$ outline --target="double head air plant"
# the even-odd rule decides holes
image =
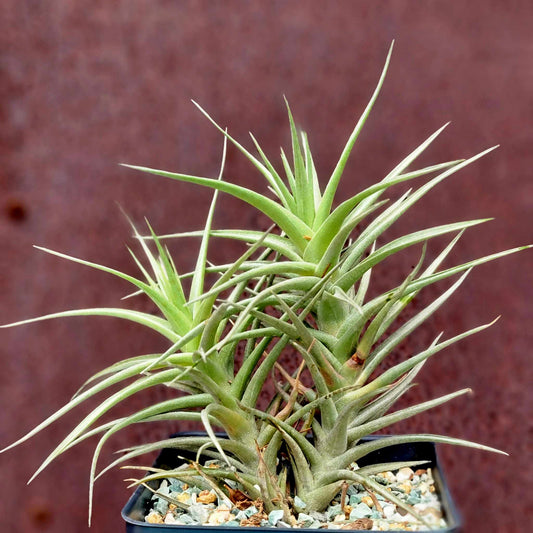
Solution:
[[[131,252],[142,275],[138,278],[104,266],[48,250],[51,254],[107,272],[131,283],[136,294],[143,294],[154,302],[159,312],[152,314],[121,308],[96,308],[62,312],[18,323],[68,316],[101,315],[122,318],[153,329],[169,341],[164,353],[137,356],[119,361],[92,377],[65,406],[8,448],[26,440],[99,392],[111,391],[48,456],[35,475],[65,451],[90,437],[98,437],[90,471],[90,501],[95,481],[105,470],[161,448],[175,448],[197,454],[193,469],[150,473],[137,483],[167,476],[190,482],[194,478],[227,496],[227,482],[237,482],[245,498],[262,501],[266,511],[279,510],[289,525],[303,504],[307,512],[324,510],[346,481],[359,483],[416,515],[415,511],[370,478],[371,474],[416,463],[381,464],[354,469],[353,464],[370,452],[393,444],[421,441],[455,444],[501,453],[492,448],[455,438],[428,434],[414,434],[361,442],[361,438],[469,392],[465,389],[391,413],[392,405],[411,388],[416,375],[431,356],[490,325],[486,323],[444,339],[440,333],[428,347],[390,366],[389,356],[457,290],[473,267],[522,249],[511,249],[451,267],[441,268],[464,231],[486,220],[470,220],[427,228],[381,243],[383,233],[410,208],[437,185],[493,149],[470,157],[414,170],[408,169],[444,128],[435,132],[377,183],[337,204],[335,196],[346,162],[382,86],[390,56],[390,51],[381,78],[324,188],[320,186],[306,134],[298,132],[289,109],[292,144],[292,165],[282,149],[283,178],[252,137],[258,156],[254,156],[209,118],[228,142],[233,143],[265,178],[271,194],[265,195],[222,179],[222,171],[216,179],[132,167],[153,174],[208,187],[215,190],[204,230],[171,237],[200,236],[199,254],[194,272],[179,274],[160,236],[134,233],[147,259],[144,263]],[[98,459],[103,446],[116,432],[143,421],[199,421],[206,430],[203,436],[181,436],[133,447],[98,473]],[[258,209],[273,222],[267,232],[238,229],[222,230],[211,229],[218,192],[230,194]],[[372,269],[398,252],[415,246],[420,249],[420,260],[400,284],[381,294],[369,296]],[[166,385],[173,396],[118,419],[103,418],[112,408],[140,391]],[[212,237],[245,241],[247,251],[230,264],[212,265],[207,258],[208,244]],[[423,288],[449,278],[455,279],[436,299],[398,324],[396,319]],[[425,261],[426,242],[447,234],[452,239],[433,260]],[[382,194],[407,181],[414,187],[389,204]],[[205,468],[204,459],[217,459],[218,468]],[[272,385],[269,376],[274,372],[284,380]],[[260,396],[270,392],[270,403],[264,408]],[[292,358],[291,369],[283,365]]]

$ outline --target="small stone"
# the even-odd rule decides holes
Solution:
[[[356,505],[361,502],[362,496],[359,494],[354,494],[350,496],[349,503],[352,507]]]
[[[188,503],[191,499],[191,494],[187,493],[188,492],[183,492],[179,494],[176,497],[177,500],[182,503]]]
[[[242,510],[239,510],[239,511],[236,516],[236,520],[238,520],[238,521],[246,519],[247,517],[246,513]]]
[[[192,517],[187,514],[181,514],[178,519],[180,524],[187,525],[197,524],[198,522],[194,521]]]
[[[172,512],[168,512],[165,516],[164,521],[165,524],[179,524],[180,522],[173,514]]]
[[[264,519],[266,519],[266,515],[263,513],[257,513],[241,521],[240,525],[246,527],[253,526],[251,527],[256,527],[262,525],[264,521],[266,521],[267,526],[269,522]]]
[[[421,494],[423,494],[429,491],[429,485],[426,483],[422,482],[417,487]]]
[[[443,516],[441,511],[433,507],[429,507],[424,510],[420,512],[421,516],[427,517],[436,520],[434,521],[439,521]]]
[[[333,522],[336,523],[342,523],[346,521],[345,515],[343,514],[339,514],[335,516]]]
[[[397,488],[406,494],[408,494],[411,492],[412,488],[411,484],[406,482],[405,482],[398,485],[397,484]]]
[[[396,475],[396,477],[397,481],[401,483],[405,481],[410,480],[414,475],[414,473],[412,469],[408,467],[404,467],[404,468],[399,469]]]
[[[308,526],[315,521],[313,517],[307,514],[303,513],[299,513],[298,515],[297,522],[304,526]]]
[[[419,489],[415,489],[410,492],[409,496],[406,501],[408,504],[412,505],[417,504],[421,502],[421,495]]]
[[[342,515],[344,518],[344,513],[340,504],[335,504],[337,505],[330,506],[327,510],[327,516],[328,520],[333,520],[335,516]]]
[[[220,508],[210,514],[208,518],[208,524],[213,525],[219,525],[226,522],[234,517],[230,512],[230,510],[226,508],[222,509]]]
[[[198,503],[206,504],[213,503],[217,500],[217,496],[212,492],[207,490],[202,490],[198,495],[196,499]]]
[[[231,520],[225,523],[226,526],[237,527],[241,526],[240,525],[240,522],[236,520]]]
[[[372,498],[369,496],[363,496],[361,500],[361,502],[365,504],[369,507],[373,507],[374,506],[374,502]]]
[[[170,492],[170,488],[167,480],[165,478],[161,483],[158,489],[158,492],[164,495],[168,495]]]
[[[358,492],[357,488],[353,485],[349,485],[347,489],[347,495],[350,496],[351,496],[358,493]]]
[[[373,521],[368,518],[361,518],[363,519],[358,519],[341,527],[341,529],[346,530],[371,530],[373,526]]]
[[[162,515],[155,511],[151,511],[145,518],[146,523],[163,524],[164,520]]]
[[[268,515],[268,521],[271,526],[276,526],[276,525],[279,521],[283,519],[284,514],[284,510],[272,510]]]
[[[435,493],[436,490],[434,485],[430,485],[429,490],[430,493]]]
[[[257,513],[258,513],[258,509],[253,505],[244,510],[244,515],[245,513],[246,518],[249,518]]]
[[[301,498],[296,495],[294,498],[294,503],[295,507],[299,509],[303,509],[306,508],[306,504]]]
[[[178,495],[182,493],[181,489],[178,491],[174,491],[170,492],[169,497],[170,498],[174,500],[177,500]]]
[[[415,475],[420,476],[424,474],[426,474],[426,470],[424,469],[419,469],[414,472]]]
[[[171,492],[181,492],[182,490],[182,482],[176,479],[169,479],[169,488]]]
[[[207,521],[209,513],[207,509],[204,505],[200,504],[193,504],[188,509],[189,514],[193,520],[201,524],[203,524]]]
[[[385,518],[389,519],[393,516],[396,511],[396,509],[394,505],[388,504],[383,506],[383,514],[385,517]]]
[[[165,500],[159,497],[153,507],[153,509],[161,515],[164,516],[167,512],[169,507],[169,503]]]
[[[350,520],[354,520],[362,518],[368,518],[372,515],[372,511],[370,508],[366,503],[362,502],[361,502],[351,511],[350,516]]]
[[[390,484],[395,482],[396,480],[396,476],[390,471],[387,471],[380,473],[376,476],[375,480],[383,484]],[[383,480],[387,483],[382,483],[381,479],[382,480]]]
[[[315,511],[313,511],[308,514],[312,517],[312,518],[320,522],[326,522],[327,518],[327,515],[328,514]]]

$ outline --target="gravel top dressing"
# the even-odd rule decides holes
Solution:
[[[305,511],[306,504],[298,498],[294,503],[301,512],[291,517],[290,523],[284,521],[283,510],[276,510],[266,513],[260,500],[252,501],[241,492],[237,483],[227,482],[229,497],[219,490],[196,487],[175,479],[169,478],[162,481],[158,489],[152,496],[152,508],[145,518],[146,522],[185,525],[261,526],[265,527],[391,531],[389,530],[428,531],[428,527],[419,523],[417,519],[384,498],[358,484],[346,484],[341,492],[322,513]],[[410,505],[435,528],[447,528],[430,468],[413,470],[409,468],[403,468],[397,471],[387,471],[370,477],[404,502]]]

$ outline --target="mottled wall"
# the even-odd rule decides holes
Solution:
[[[468,233],[453,259],[459,261],[531,241],[533,81],[533,8],[530,0],[410,1],[140,1],[3,0],[0,4],[0,269],[0,323],[74,307],[115,305],[130,288],[106,275],[60,260],[31,248],[33,243],[135,273],[125,246],[131,232],[115,204],[119,203],[140,224],[146,215],[159,233],[198,228],[202,223],[209,192],[120,168],[116,163],[127,162],[211,176],[216,174],[221,152],[221,138],[189,101],[194,97],[246,145],[250,129],[275,159],[280,143],[287,147],[288,133],[282,96],[287,95],[299,124],[308,131],[320,175],[326,177],[375,85],[391,40],[396,39],[393,61],[383,91],[346,171],[345,194],[382,176],[425,137],[450,119],[454,122],[421,163],[468,156],[498,142],[501,148],[434,191],[387,235],[391,236],[431,223],[492,216],[495,220]],[[490,331],[462,343],[431,362],[411,400],[426,399],[471,385],[476,395],[437,409],[432,418],[423,415],[396,429],[439,432],[476,440],[510,451],[510,458],[462,449],[441,450],[453,492],[466,521],[466,531],[524,531],[527,516],[528,448],[531,324],[532,255],[524,253],[479,268],[411,345],[416,348],[443,328],[451,334],[504,314]],[[75,318],[0,331],[0,444],[4,445],[31,428],[64,403],[86,377],[119,358],[163,348],[154,335],[115,320]],[[0,523],[3,531],[86,531],[87,474],[92,444],[84,444],[55,463],[27,488],[25,482],[43,458],[76,421],[78,412],[0,459]],[[129,494],[121,480],[128,473],[114,472],[96,487],[94,531],[122,531],[119,510]],[[226,197],[216,217],[216,225],[264,227],[265,223],[251,208]],[[230,149],[226,177],[238,183],[262,186],[259,177],[235,150]],[[183,241],[171,248],[182,271],[192,266],[196,243]],[[115,439],[116,448],[140,441],[145,430],[152,437],[165,435],[167,428],[138,428]],[[385,288],[413,258],[409,256],[380,271],[378,281]],[[212,256],[215,261],[230,259],[234,250],[217,244]]]

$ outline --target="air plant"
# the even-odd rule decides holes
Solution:
[[[47,457],[35,475],[61,454],[90,436],[99,436],[90,471],[90,495],[96,479],[113,466],[122,465],[137,456],[167,447],[196,453],[194,468],[150,472],[136,484],[170,476],[216,489],[221,498],[229,498],[227,480],[237,482],[248,499],[262,501],[267,512],[279,508],[290,525],[303,501],[307,511],[322,511],[347,481],[359,482],[425,521],[411,508],[371,479],[370,474],[423,462],[388,463],[354,469],[353,464],[373,450],[399,443],[425,441],[462,445],[503,454],[494,448],[447,436],[415,434],[361,442],[364,437],[469,392],[465,389],[390,413],[392,406],[411,388],[417,374],[429,358],[462,339],[487,328],[490,324],[480,325],[445,339],[441,332],[427,348],[391,365],[388,357],[453,295],[474,267],[528,247],[510,249],[447,268],[441,267],[465,230],[488,220],[470,220],[425,228],[381,244],[382,234],[424,195],[452,175],[491,151],[493,147],[471,157],[409,171],[422,152],[439,136],[445,125],[424,141],[379,182],[335,205],[337,189],[349,155],[383,85],[392,50],[391,46],[379,83],[349,138],[325,187],[321,187],[306,134],[298,132],[287,103],[292,142],[292,165],[282,149],[283,178],[252,137],[258,156],[253,155],[201,110],[224,136],[224,155],[227,141],[233,143],[266,179],[271,196],[223,180],[224,156],[218,180],[139,167],[133,168],[172,179],[209,187],[215,191],[203,231],[157,236],[151,229],[148,236],[133,232],[146,257],[147,266],[131,251],[143,277],[139,279],[113,269],[49,250],[44,251],[114,275],[133,284],[136,294],[144,294],[157,305],[158,313],[148,314],[123,308],[71,310],[21,322],[9,326],[53,318],[84,315],[103,315],[125,319],[153,329],[169,341],[166,352],[123,359],[92,377],[65,406],[7,449],[22,443],[83,402],[115,385],[122,387],[102,400]],[[135,446],[97,474],[98,459],[103,446],[115,433],[135,423],[195,420],[205,427],[204,436],[181,436]],[[269,217],[273,226],[266,232],[241,229],[213,230],[212,223],[219,191],[237,197]],[[421,248],[419,262],[398,286],[378,295],[368,296],[374,267],[401,251],[416,246]],[[143,389],[164,385],[176,391],[174,397],[115,420],[101,421],[110,409]],[[196,267],[192,273],[179,274],[163,240],[193,236],[201,237]],[[206,257],[211,237],[246,241],[247,251],[231,263],[211,266]],[[398,325],[398,317],[423,288],[459,275],[438,297]],[[424,255],[428,241],[447,234],[452,239],[428,265]],[[399,184],[417,182],[429,176],[428,180],[404,193],[389,205],[381,196]],[[264,407],[259,394],[268,390],[272,401]],[[217,459],[218,468],[205,468],[203,459]],[[275,372],[284,379],[273,386],[269,377]],[[292,359],[294,372],[283,367],[287,357]],[[205,280],[208,273],[217,279],[209,286]],[[184,291],[183,280],[190,280],[190,292]],[[225,439],[214,430],[224,430]]]

